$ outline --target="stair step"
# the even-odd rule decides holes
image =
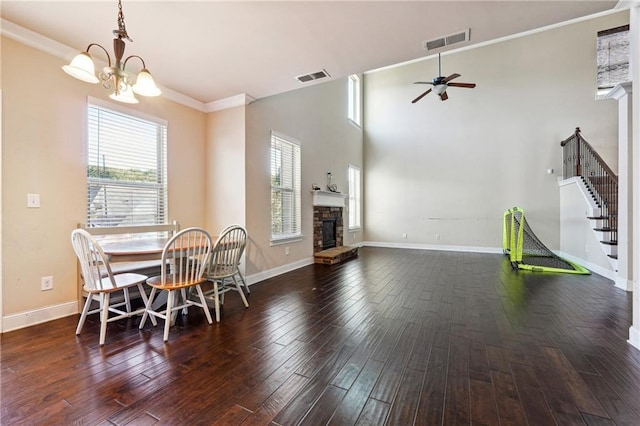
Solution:
[[[602,228],[594,228],[594,231],[603,232],[614,232],[618,230],[616,228],[604,227]]]
[[[610,219],[617,216],[616,214],[611,214],[608,216],[588,216],[587,219],[594,220],[603,220]]]
[[[607,255],[607,256],[613,259],[617,260],[618,258],[617,254],[613,255],[614,254],[611,254]]]
[[[617,246],[617,240],[612,240],[608,241],[601,241],[602,244],[608,245]]]

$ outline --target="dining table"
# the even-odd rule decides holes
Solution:
[[[109,258],[110,262],[129,262],[155,260],[160,259],[164,248],[169,239],[168,237],[157,237],[155,238],[148,237],[144,238],[139,238],[112,240],[106,241],[101,244],[103,251]]]
[[[155,261],[159,267],[164,248],[171,237],[145,237],[143,238],[112,239],[100,242],[103,252],[107,255],[112,266],[125,263],[129,263],[132,267],[132,263],[140,262],[140,265],[151,265]],[[153,306],[155,310],[166,303],[166,296],[162,291],[154,301]],[[172,324],[175,320],[175,312],[172,316]],[[194,242],[187,243],[186,238],[183,243],[192,245]],[[216,237],[212,235],[212,246]],[[178,247],[182,246],[183,241],[179,241]]]

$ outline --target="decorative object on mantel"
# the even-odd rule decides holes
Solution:
[[[332,178],[332,174],[331,172],[327,172],[327,187],[328,191],[336,193],[340,193],[339,192],[337,188],[337,185],[331,183]]]
[[[312,185],[312,190],[317,191],[322,189],[317,185],[314,183]]]
[[[126,44],[123,39],[133,42],[126,30],[122,8],[121,0],[118,0],[118,14],[117,18],[118,28],[112,32],[116,37],[113,41],[115,63],[113,67],[110,55],[104,47],[96,43],[91,43],[84,52],[79,53],[69,64],[62,67],[65,72],[78,79],[89,83],[96,84],[102,81],[102,86],[107,89],[113,89],[110,99],[126,103],[138,103],[134,93],[144,96],[153,97],[161,94],[146,66],[145,62],[140,56],[132,55],[122,61]],[[94,46],[101,48],[107,56],[108,65],[96,77],[95,65],[89,51]],[[138,75],[134,85],[131,74],[125,71],[126,63],[133,58],[138,58],[142,63],[142,68]]]

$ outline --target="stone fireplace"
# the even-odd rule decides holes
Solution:
[[[314,206],[313,211],[313,236],[314,246],[313,251],[314,253],[334,247],[339,247],[343,245],[343,207]]]
[[[313,213],[313,244],[314,262],[327,265],[332,265],[343,262],[352,258],[357,257],[358,251],[358,247],[343,246],[344,236],[344,227],[343,214],[345,203],[346,194],[316,190],[312,191]]]

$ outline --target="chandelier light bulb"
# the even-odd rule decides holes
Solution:
[[[134,93],[130,85],[125,85],[124,88],[122,87],[116,92],[112,93],[109,97],[113,100],[120,102],[131,104],[137,104],[139,101],[135,98]]]
[[[144,96],[150,97],[159,96],[162,92],[156,85],[153,78],[147,69],[143,68],[137,76],[136,84],[133,87],[133,91],[137,94]]]
[[[81,52],[73,58],[70,64],[62,67],[63,70],[68,74],[78,79],[88,83],[97,84],[99,81],[95,74],[95,66],[91,56],[86,52]]]

